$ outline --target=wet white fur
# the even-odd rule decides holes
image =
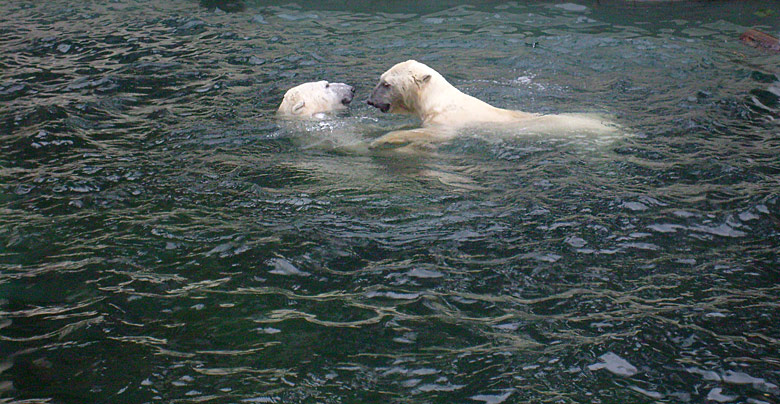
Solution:
[[[472,126],[482,126],[489,124],[505,132],[526,133],[560,133],[569,132],[614,133],[617,127],[605,119],[593,114],[570,114],[544,115],[498,108],[462,92],[449,83],[443,76],[425,64],[412,60],[397,64],[383,74],[380,79],[380,83],[387,83],[390,87],[392,101],[389,112],[394,113],[406,113],[416,115],[422,122],[422,128],[391,132],[373,141],[372,147],[399,145],[412,143],[427,144],[445,141],[457,135],[462,128]]]
[[[341,102],[343,95],[333,89],[327,81],[317,81],[304,83],[290,89],[285,94],[283,100],[278,109],[277,114],[284,116],[292,117],[313,118],[317,119],[321,118],[323,113],[334,112],[348,108]]]

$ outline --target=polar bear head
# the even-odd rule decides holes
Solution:
[[[355,90],[353,87],[343,83],[331,83],[323,81],[305,83],[289,89],[285,94],[282,102],[278,109],[278,114],[287,116],[308,117],[312,117],[317,114],[342,110],[352,101]]]
[[[383,112],[416,114],[420,112],[423,106],[421,104],[425,95],[436,94],[426,88],[435,83],[446,82],[444,78],[436,71],[424,64],[413,60],[409,60],[397,64],[381,75],[380,80],[368,100],[368,104],[377,108]]]

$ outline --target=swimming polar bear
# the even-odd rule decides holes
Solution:
[[[326,81],[304,83],[289,89],[285,94],[283,99],[277,110],[277,121],[281,133],[291,139],[303,149],[314,149],[337,150],[344,152],[355,153],[367,151],[367,145],[362,135],[365,126],[361,117],[343,116],[335,116],[334,112],[338,112],[346,109],[353,99],[355,91],[354,87],[343,83],[334,83]]]
[[[389,132],[372,142],[371,147],[415,145],[428,145],[449,140],[458,134],[458,130],[465,127],[491,125],[515,132],[530,133],[547,133],[576,132],[607,133],[616,132],[617,126],[595,115],[575,114],[544,115],[497,108],[483,101],[463,93],[452,85],[440,74],[425,64],[412,60],[396,64],[382,75],[379,82],[368,99],[368,104],[384,112],[416,115],[422,122],[422,128]]]
[[[355,91],[354,87],[343,83],[330,83],[325,80],[321,81],[304,83],[290,89],[286,92],[276,114],[283,116],[318,119],[324,117],[325,113],[346,109],[347,105],[352,101]]]

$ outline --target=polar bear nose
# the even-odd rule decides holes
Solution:
[[[344,89],[348,91],[342,93],[342,97],[341,102],[344,105],[348,105],[352,100],[354,98],[355,88],[351,86],[347,85],[345,85]]]

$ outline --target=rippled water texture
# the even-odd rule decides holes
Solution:
[[[708,402],[777,403],[780,399],[779,233],[780,227],[780,56],[741,45],[737,36],[751,26],[778,35],[777,2],[551,4],[394,2],[349,6],[334,2],[275,6],[251,2],[237,14],[208,10],[195,1],[56,1],[4,1],[0,6],[0,402],[72,403],[211,402],[222,403],[579,403]],[[371,153],[361,146],[388,130],[416,125],[412,118],[384,115],[363,103],[383,70],[411,57],[430,65],[466,92],[502,107],[538,112],[594,112],[613,116],[631,135],[621,139],[471,134],[424,154]],[[319,123],[279,122],[272,115],[287,87],[321,78],[357,86],[356,102],[346,115]]]

